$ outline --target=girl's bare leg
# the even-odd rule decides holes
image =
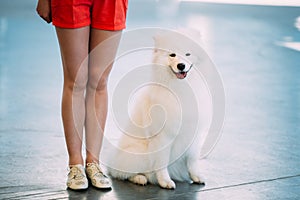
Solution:
[[[89,44],[90,28],[86,27],[75,29],[65,29],[56,27],[56,30],[60,46],[63,67],[64,75],[64,80],[62,100],[62,117],[67,148],[69,156],[69,165],[78,164],[83,164],[82,151],[82,139],[85,116],[85,99],[84,95],[88,76],[88,60],[87,60],[89,49]],[[83,62],[86,58],[86,62]]]
[[[102,144],[103,137],[107,114],[107,81],[118,46],[121,34],[121,31],[107,31],[95,29],[91,29],[90,40],[90,50],[88,72],[88,80],[86,92],[86,119],[85,123],[86,141],[86,155],[87,153],[86,161],[87,163],[94,162],[99,162],[99,156]],[[109,38],[109,40],[105,40]]]

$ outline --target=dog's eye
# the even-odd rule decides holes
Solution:
[[[168,56],[172,57],[176,57],[176,54],[174,53],[172,53]]]
[[[189,53],[184,54],[187,56],[188,56],[192,55]]]

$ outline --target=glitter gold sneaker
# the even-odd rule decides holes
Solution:
[[[111,183],[107,176],[103,173],[99,165],[99,164],[92,162],[94,163],[87,163],[86,165],[86,169],[87,177],[90,179],[93,186],[100,189],[110,189],[111,187]]]
[[[83,190],[88,188],[88,181],[85,173],[84,168],[81,164],[76,164],[78,165],[71,165],[69,166],[70,168],[68,175],[67,183],[67,187],[73,190]]]

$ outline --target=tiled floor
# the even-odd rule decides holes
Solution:
[[[128,29],[153,26],[171,28],[185,27],[196,28],[201,32],[202,42],[208,53],[218,68],[223,79],[226,96],[226,118],[221,139],[214,150],[207,159],[201,161],[201,168],[206,179],[206,186],[177,183],[177,190],[165,190],[153,185],[142,187],[126,182],[113,180],[113,191],[102,191],[91,188],[84,192],[75,192],[66,190],[65,186],[67,158],[60,116],[60,104],[62,77],[60,58],[55,32],[53,27],[42,22],[35,13],[35,1],[5,0],[0,2],[0,164],[0,199],[163,199],[226,199],[273,200],[300,199],[300,64],[300,52],[278,45],[281,42],[300,42],[300,33],[295,25],[296,19],[300,14],[300,8],[210,5],[195,3],[167,4],[160,1],[131,1],[128,16]]]

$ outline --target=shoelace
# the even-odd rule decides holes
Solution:
[[[97,168],[95,169],[96,173],[93,175],[96,176],[99,174],[103,176],[104,177],[106,177],[102,171],[100,167],[97,163],[91,163],[91,165],[89,165],[93,168]]]
[[[73,179],[79,179],[83,178],[83,174],[82,174],[80,169],[78,167],[74,166],[72,167],[70,167],[69,170],[70,170],[69,175],[71,175]]]

